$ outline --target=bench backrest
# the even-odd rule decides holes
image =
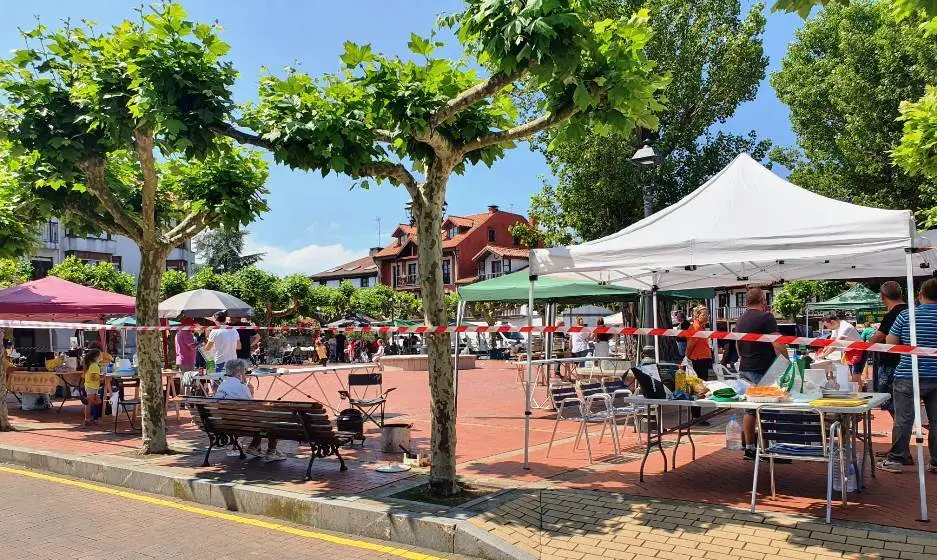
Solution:
[[[245,400],[219,400],[211,398],[185,397],[182,402],[194,406],[193,420],[204,431],[214,433],[224,433],[237,436],[252,436],[256,435],[303,442],[335,438],[335,433],[324,406],[317,402],[296,402]]]

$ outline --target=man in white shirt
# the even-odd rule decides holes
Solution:
[[[830,339],[834,340],[855,341],[860,341],[861,337],[857,329],[847,321],[843,320],[834,312],[830,312],[825,315],[823,319],[823,323],[825,327],[831,330]],[[829,346],[817,353],[817,358],[820,359],[826,358],[838,362],[842,356],[842,352],[840,348],[835,346]]]
[[[246,379],[248,368],[247,361],[235,358],[225,362],[224,372],[225,376],[215,393],[215,398],[219,400],[253,400],[253,395]],[[244,451],[247,456],[256,457],[263,457],[266,462],[282,461],[286,459],[286,455],[276,449],[278,441],[274,438],[268,438],[267,450],[265,454],[261,449],[262,438],[256,435]]]
[[[219,311],[214,314],[212,318],[219,328],[214,329],[209,332],[205,348],[206,352],[212,352],[217,372],[223,371],[224,365],[227,361],[237,359],[237,351],[240,347],[241,342],[237,330],[224,328],[227,315],[225,311]]]

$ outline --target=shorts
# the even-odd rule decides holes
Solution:
[[[760,383],[763,378],[765,374],[749,371],[743,371],[745,370],[739,372],[739,378],[750,382],[756,385]],[[754,416],[756,412],[752,409],[746,409],[745,415]]]

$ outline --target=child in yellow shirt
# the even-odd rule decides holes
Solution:
[[[84,369],[84,387],[86,395],[86,400],[84,410],[84,425],[89,426],[93,424],[92,415],[92,407],[101,405],[101,400],[99,396],[99,390],[101,383],[101,372],[100,363],[102,359],[102,352],[97,349],[89,349],[85,354],[83,363]]]

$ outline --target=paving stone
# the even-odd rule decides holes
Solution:
[[[895,542],[884,542],[884,549],[888,550],[903,551],[920,553],[924,553],[924,545],[911,544]]]

